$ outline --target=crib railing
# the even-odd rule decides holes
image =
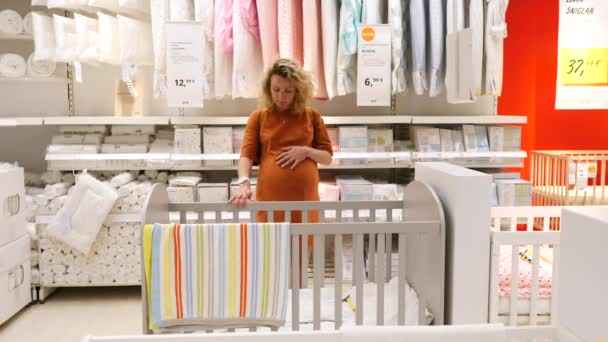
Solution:
[[[491,229],[498,231],[504,230],[511,231],[523,230],[528,231],[540,231],[559,230],[559,226],[562,208],[561,206],[529,206],[525,207],[491,207]]]
[[[420,182],[413,182],[405,188],[403,201],[321,202],[253,202],[240,209],[226,203],[188,203],[168,204],[166,197],[166,191],[162,185],[155,185],[150,196],[145,217],[146,222],[168,222],[170,212],[179,212],[179,223],[226,223],[242,221],[245,212],[251,218],[255,218],[258,212],[267,212],[269,222],[274,221],[274,211],[285,211],[285,221],[289,221],[294,211],[302,211],[302,223],[291,223],[290,228],[291,242],[292,330],[299,331],[300,297],[299,278],[308,279],[308,236],[313,237],[313,329],[319,330],[321,323],[321,289],[325,283],[325,243],[328,237],[334,237],[335,299],[335,329],[342,327],[342,293],[344,282],[344,275],[342,271],[342,257],[345,238],[353,238],[353,252],[352,285],[356,287],[355,309],[355,324],[364,325],[363,288],[365,278],[376,281],[377,286],[376,325],[383,325],[385,321],[384,312],[384,284],[389,278],[392,266],[393,236],[397,237],[398,271],[398,305],[397,324],[406,325],[406,280],[418,293],[418,324],[425,324],[427,307],[435,319],[432,323],[441,325],[444,321],[445,226],[442,207],[431,188]],[[144,331],[148,332],[147,322],[146,289],[142,287],[144,302]],[[318,212],[319,222],[310,222],[309,212]],[[364,254],[368,255],[368,273],[364,269]],[[396,219],[397,211],[402,211],[402,216]],[[367,238],[368,248],[364,249]]]
[[[541,206],[572,205],[599,205],[608,201],[608,190],[606,185],[608,174],[607,169],[608,151],[586,151],[532,151],[531,156],[531,179],[533,186],[533,204]],[[579,177],[579,172],[585,173],[588,177]],[[587,186],[591,186],[591,191],[588,191]]]

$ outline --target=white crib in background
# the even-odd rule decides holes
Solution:
[[[557,320],[557,309],[559,294],[558,274],[559,270],[559,255],[560,231],[554,230],[561,219],[562,207],[496,207],[491,209],[491,241],[489,319],[490,323],[503,323],[511,325],[520,325],[555,324]],[[552,254],[553,259],[551,271],[551,299],[539,297],[539,276],[541,268],[540,261],[541,249],[544,245]],[[520,289],[519,282],[521,258],[520,252],[523,247],[532,250],[530,289],[530,295],[528,299],[520,299],[518,295]],[[501,273],[501,246],[504,253],[506,247],[510,252],[511,267],[505,272]],[[500,297],[500,283],[509,280],[504,278],[510,276],[510,297]],[[525,231],[517,231],[518,226],[525,226]]]
[[[416,323],[428,324],[425,309],[429,311],[433,318],[432,324],[442,325],[444,321],[445,241],[445,227],[443,209],[434,191],[424,183],[415,180],[404,189],[404,201],[344,202],[268,202],[250,203],[243,211],[224,203],[193,203],[169,204],[166,189],[161,183],[155,185],[147,201],[145,212],[145,223],[169,223],[170,212],[179,212],[181,224],[189,223],[191,217],[196,214],[196,223],[241,222],[245,210],[253,218],[258,211],[268,211],[270,223],[273,217],[272,210],[285,211],[287,222],[291,211],[302,211],[303,223],[289,225],[292,244],[292,284],[298,284],[300,274],[303,280],[309,278],[307,236],[314,236],[313,263],[312,269],[313,279],[313,330],[321,330],[321,290],[326,281],[324,269],[325,259],[323,246],[326,237],[335,236],[335,275],[332,299],[335,303],[332,329],[339,329],[343,326],[342,307],[342,287],[350,285],[343,282],[342,263],[342,238],[353,236],[353,286],[357,289],[354,303],[356,307],[354,325],[364,325],[364,315],[367,309],[363,305],[363,291],[366,274],[364,267],[364,252],[368,253],[368,274],[385,275],[391,268],[393,236],[398,237],[397,248],[398,257],[397,295],[390,304],[397,304],[394,324],[405,325],[407,308],[406,297],[406,281],[417,293],[418,303]],[[385,318],[385,283],[388,277],[375,276],[375,288],[376,302],[374,325],[383,325]],[[292,286],[292,330],[300,330],[299,317],[301,302],[299,286]],[[150,333],[147,288],[144,284],[142,288],[142,298],[144,333]],[[307,223],[307,210],[319,211],[320,223]],[[160,330],[167,332],[179,332],[201,330],[194,327],[177,327]],[[345,211],[352,211],[352,222],[344,222]],[[298,241],[301,236],[303,243],[301,265],[298,261],[300,252]],[[402,211],[402,219],[396,220],[393,211]],[[367,237],[370,247],[365,251],[364,242]],[[379,216],[385,216],[385,222],[381,222]],[[211,212],[211,220],[205,215]]]

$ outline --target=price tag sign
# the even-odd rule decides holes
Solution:
[[[391,33],[389,25],[369,25],[360,27],[358,34],[357,81],[357,106],[390,106],[391,102]]]
[[[582,49],[572,48],[565,48],[561,50],[561,55],[560,78],[563,85],[576,85],[595,86],[608,85],[608,48],[586,48]]]
[[[202,72],[203,68],[202,59],[203,53],[202,38],[203,34],[201,25],[196,23],[182,22],[178,23],[168,23],[166,26],[167,42],[167,99],[169,107],[203,107],[203,85]]]

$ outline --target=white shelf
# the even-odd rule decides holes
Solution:
[[[0,33],[0,40],[13,40],[32,41],[34,39],[32,34],[16,34]]]
[[[57,117],[44,117],[41,124],[39,117],[27,125],[199,125],[242,126],[246,125],[248,118],[243,116],[233,117],[179,117],[157,116],[124,117],[104,116],[61,116]],[[324,122],[329,125],[361,125],[384,124],[483,124],[489,125],[510,124],[525,124],[528,119],[524,116],[504,116],[499,116],[328,116],[324,117]],[[67,83],[66,79],[57,77],[39,78],[26,77],[17,79],[0,78],[0,82],[34,82]],[[21,120],[21,118],[5,118],[0,120]]]
[[[46,159],[49,163],[48,170],[79,170],[83,169],[94,170],[149,169],[178,170],[219,171],[224,170],[228,171],[237,169],[235,165],[218,166],[204,166],[202,161],[217,160],[230,161],[239,159],[239,154],[188,154],[146,153],[144,154],[47,154]],[[379,161],[365,164],[320,166],[319,169],[376,169],[399,168],[413,168],[416,161],[444,161],[468,167],[485,168],[521,167],[523,158],[527,158],[527,153],[523,151],[516,151],[512,152],[434,152],[430,153],[410,152],[395,152],[335,153],[335,159],[389,159],[389,161]],[[189,166],[187,162],[192,162]]]
[[[41,117],[24,117],[22,118],[0,118],[0,127],[5,127],[26,126],[39,126],[43,124],[43,118]]]
[[[35,77],[25,76],[27,77],[10,78],[4,77],[0,77],[0,84],[5,83],[21,83],[42,84],[67,84],[69,79],[65,78],[53,76],[47,77]]]
[[[527,123],[527,117],[523,116],[498,115],[492,116],[415,116],[397,115],[395,116],[323,116],[324,124],[331,125],[375,124],[485,124],[489,125],[506,124],[523,124]],[[246,125],[248,117],[242,116],[235,117],[171,117],[171,124],[190,125]]]
[[[66,116],[64,117],[48,117],[44,118],[44,125],[169,125],[169,117],[156,117],[152,116],[132,117],[97,116]]]

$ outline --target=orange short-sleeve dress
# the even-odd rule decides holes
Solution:
[[[310,159],[303,160],[293,171],[290,167],[280,167],[274,157],[282,153],[282,148],[293,146],[306,146],[325,151],[332,154],[331,142],[324,123],[318,111],[308,108],[305,113],[280,114],[270,110],[258,110],[250,115],[245,132],[241,153],[241,157],[247,157],[260,165],[256,191],[256,201],[319,201],[318,189],[319,179],[319,174],[316,162]],[[291,223],[302,223],[302,212],[291,212]],[[280,222],[285,220],[284,212],[274,211],[274,222]],[[318,213],[310,211],[308,215],[308,222],[318,222]],[[268,218],[266,213],[258,213],[257,222],[267,222]]]

